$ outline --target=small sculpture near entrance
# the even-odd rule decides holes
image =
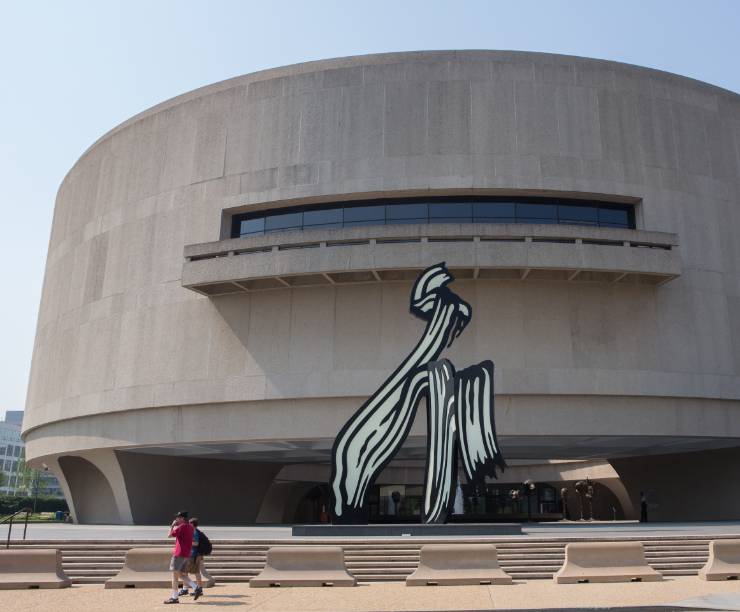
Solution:
[[[367,523],[366,495],[373,482],[401,447],[409,432],[421,397],[427,398],[427,448],[425,485],[421,519],[426,523],[445,523],[452,508],[456,491],[458,454],[462,456],[465,474],[469,482],[482,484],[487,476],[496,478],[496,468],[503,470],[506,464],[501,454],[495,432],[493,382],[494,364],[487,360],[457,372],[450,361],[438,357],[462,332],[471,320],[473,308],[447,287],[454,279],[443,262],[427,268],[419,275],[412,289],[410,312],[427,323],[418,344],[392,374],[347,422],[336,437],[332,450],[331,509],[335,523]]]

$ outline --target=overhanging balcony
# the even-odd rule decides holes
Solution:
[[[182,286],[204,295],[211,296],[292,287],[414,280],[419,270],[443,260],[457,279],[482,279],[532,281],[592,282],[658,286],[682,274],[676,234],[636,230],[562,225],[422,224],[415,225],[375,226],[276,233],[185,246]]]

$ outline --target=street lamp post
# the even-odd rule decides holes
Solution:
[[[532,522],[531,499],[531,495],[535,492],[536,484],[531,479],[527,479],[522,485],[524,490],[526,494],[527,500],[528,522]]]
[[[39,481],[41,472],[38,470],[34,470],[34,495],[33,510],[33,514],[37,513],[36,512],[37,506],[37,502],[39,490]],[[44,464],[44,472],[48,472],[48,467]]]

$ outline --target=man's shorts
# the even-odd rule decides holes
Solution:
[[[194,574],[200,571],[201,566],[203,557],[200,554],[195,557],[190,557],[185,571],[190,574]]]
[[[185,569],[189,561],[189,557],[172,556],[169,567],[170,571],[176,571],[181,572],[185,571]]]

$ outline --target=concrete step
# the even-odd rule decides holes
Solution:
[[[547,555],[545,554],[527,555],[523,554],[513,555],[505,555],[499,554],[498,557],[499,562],[514,561],[528,559],[547,562],[552,561],[557,561],[562,562],[564,559],[564,553],[552,554]]]
[[[357,549],[350,547],[344,547],[345,556],[354,555],[361,555],[370,557],[373,556],[384,556],[388,554],[401,555],[414,555],[418,556],[420,548],[387,549],[386,548],[363,550],[365,549]]]
[[[646,558],[658,558],[666,556],[698,557],[708,557],[708,549],[697,551],[689,551],[678,549],[672,549],[658,552],[652,551],[645,551]]]
[[[206,568],[209,572],[212,571],[216,572],[221,570],[242,569],[251,569],[261,571],[265,564],[263,563],[253,563],[238,561],[231,563],[206,563]]]
[[[537,560],[533,560],[525,558],[514,560],[498,561],[502,568],[512,567],[535,566],[556,566],[560,567],[563,563],[565,559]]]
[[[95,577],[89,576],[83,576],[75,577],[69,576],[73,584],[102,584],[108,579],[106,578]]]
[[[62,566],[65,570],[76,571],[102,569],[119,570],[123,565],[123,561],[114,563],[86,562],[87,561],[73,562],[69,562],[63,559]]]
[[[550,572],[520,572],[514,573],[508,572],[514,580],[522,580],[545,579],[552,579],[553,574]]]
[[[513,574],[511,575],[532,572],[543,573],[553,573],[559,570],[561,566],[561,564],[547,566],[543,565],[521,565],[502,567],[506,573]]]
[[[412,566],[386,566],[370,567],[356,568],[348,567],[347,569],[356,575],[374,575],[379,573],[398,574],[406,574],[416,570],[417,565]]]
[[[68,562],[72,563],[84,561],[85,562],[114,563],[123,563],[125,559],[124,555],[109,556],[89,555],[69,555],[63,554],[63,562],[67,563]]]
[[[345,563],[363,563],[376,564],[390,561],[397,562],[406,562],[416,564],[419,562],[419,555],[412,556],[408,555],[401,556],[375,557],[362,556],[354,557],[345,555]]]
[[[205,558],[206,563],[213,564],[236,562],[250,562],[265,563],[267,557],[261,556],[254,556],[246,555],[240,556],[236,555],[222,556],[216,556],[210,555]]]
[[[669,556],[667,555],[663,557],[657,557],[647,558],[647,562],[651,564],[655,563],[666,562],[687,562],[703,564],[707,562],[708,556],[699,557],[697,556],[691,556],[687,557],[683,556]]]
[[[267,550],[272,546],[289,545],[341,545],[344,549],[348,569],[362,581],[402,580],[417,568],[421,544],[430,543],[445,543],[445,539],[400,541],[396,539],[370,541],[323,539],[319,540],[231,540],[214,542],[214,552],[205,560],[209,571],[220,582],[245,582],[260,572],[265,563]],[[12,548],[58,548],[62,550],[64,569],[76,584],[103,582],[122,567],[126,551],[133,547],[152,546],[171,548],[172,542],[167,540],[69,541],[50,540],[44,541],[12,542]],[[491,542],[497,546],[500,564],[504,570],[517,580],[550,578],[563,564],[566,540],[543,539],[531,540],[462,539],[454,542]],[[667,539],[656,537],[642,540],[645,546],[647,561],[666,576],[695,575],[704,564],[708,555],[708,538]],[[626,540],[634,541],[638,538],[603,538],[603,541]]]
[[[679,545],[668,545],[661,543],[660,544],[650,543],[644,544],[645,550],[660,552],[666,550],[672,550],[678,548],[688,550],[708,550],[708,544],[685,543],[685,542]]]
[[[227,551],[214,551],[207,557],[212,558],[246,558],[265,559],[267,555],[267,551],[261,552],[241,551],[237,550]]]

